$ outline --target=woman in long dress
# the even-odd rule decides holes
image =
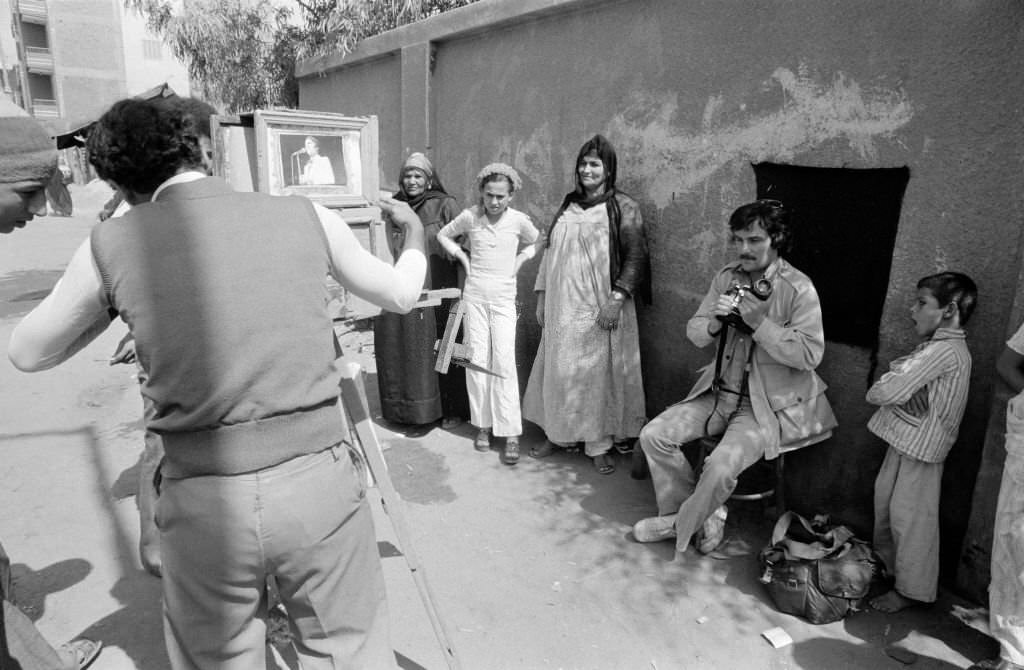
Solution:
[[[614,444],[636,438],[646,420],[635,301],[646,292],[647,249],[641,213],[635,200],[616,191],[616,154],[608,140],[598,134],[583,145],[576,160],[575,189],[566,196],[547,234],[546,247],[536,281],[538,321],[544,330],[523,401],[523,416],[545,430],[548,442],[531,450],[531,455],[539,458],[549,455],[554,447],[584,442],[586,452],[601,475],[614,473],[614,462],[609,452]]]
[[[434,371],[433,343],[443,335],[452,301],[444,301],[440,307],[417,308],[405,315],[383,312],[375,319],[374,336],[379,388],[384,419],[397,423],[417,425],[429,424],[443,417],[442,426],[446,430],[456,427],[470,415],[463,367],[451,365],[447,374],[440,375]],[[436,241],[438,231],[458,214],[457,202],[444,189],[432,164],[424,154],[415,152],[404,163],[399,180],[400,188],[394,198],[407,202],[417,213],[424,227],[428,266],[426,286],[433,290],[459,286],[458,262],[448,256]],[[388,241],[393,251],[402,249],[403,242],[401,229],[389,228]]]

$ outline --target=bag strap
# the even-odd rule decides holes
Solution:
[[[780,547],[790,559],[816,560],[828,556],[841,549],[853,536],[852,531],[845,526],[838,526],[825,533],[821,533],[814,530],[810,522],[795,512],[787,511],[780,516],[775,525],[771,539],[771,545]],[[815,542],[807,543],[788,537],[789,528],[796,522],[805,529],[810,536],[817,538]]]

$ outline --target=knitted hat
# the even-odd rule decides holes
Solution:
[[[510,181],[513,191],[519,191],[522,187],[521,179],[515,169],[508,165],[503,163],[491,163],[484,167],[478,174],[476,178],[477,183],[482,186],[484,180],[493,175],[500,175],[505,177]]]
[[[56,144],[43,127],[18,106],[6,99],[0,97],[0,183],[11,183],[25,181],[49,182],[56,168],[57,160]]]

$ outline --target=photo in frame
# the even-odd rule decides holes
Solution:
[[[259,191],[277,195],[302,195],[329,207],[364,207],[379,195],[377,117],[350,117],[339,114],[293,110],[258,110],[252,113],[256,140]]]

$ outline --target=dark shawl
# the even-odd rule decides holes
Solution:
[[[405,193],[402,177],[406,169],[414,166],[403,166],[399,181],[399,191],[394,196],[396,200],[407,202],[417,214],[424,227],[426,251],[428,255],[445,256],[436,240],[437,232],[457,214],[455,198],[447,193],[433,169],[425,169],[419,166],[414,167],[427,174],[427,184],[423,193],[415,197],[410,197]],[[393,229],[388,237],[394,256],[402,248],[404,241],[404,232],[399,229]]]

